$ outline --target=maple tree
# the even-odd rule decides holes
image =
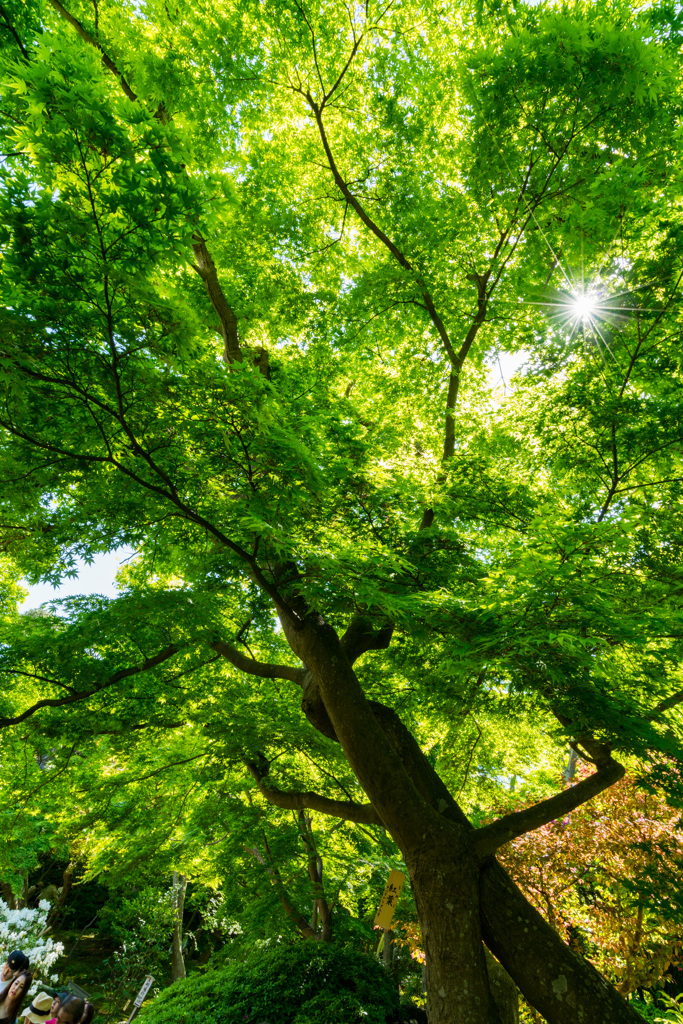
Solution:
[[[18,747],[68,766],[81,752],[97,777],[141,756],[156,773],[174,743],[191,750],[210,816],[213,786],[238,769],[262,799],[286,810],[308,809],[389,833],[408,869],[426,950],[431,1024],[497,1024],[482,939],[550,1024],[637,1021],[620,995],[543,920],[495,858],[500,847],[571,812],[622,778],[627,757],[648,764],[652,783],[680,793],[681,401],[680,316],[679,28],[677,11],[618,3],[523,6],[234,1],[174,12],[166,3],[50,2],[2,6],[2,343],[2,532],[9,573],[57,581],[83,557],[126,544],[137,549],[118,600],[76,599],[55,615],[5,617],[0,669],[6,680],[0,723]],[[595,771],[574,785],[487,823],[469,820],[452,781],[473,767],[454,725],[471,721],[512,731],[529,721],[550,748],[570,740]],[[499,352],[525,352],[527,368],[508,396],[490,382],[491,359]],[[440,760],[430,737],[450,734]]]

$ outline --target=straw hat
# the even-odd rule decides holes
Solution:
[[[53,1001],[53,997],[43,992],[41,992],[34,997],[29,1007],[23,1011],[22,1015],[27,1021],[31,1021],[34,1024],[44,1024],[48,1019],[51,1006]]]

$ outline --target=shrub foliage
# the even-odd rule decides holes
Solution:
[[[259,954],[246,961],[213,970],[201,977],[194,975],[172,985],[141,1012],[141,1024],[266,1024],[329,1024],[333,1021],[343,1024],[383,1024],[399,1018],[398,994],[382,966],[371,957],[325,944],[303,941],[297,945]]]

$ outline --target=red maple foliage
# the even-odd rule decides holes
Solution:
[[[669,967],[683,962],[683,907],[680,894],[680,879],[683,862],[683,832],[680,811],[668,806],[662,798],[638,787],[633,778],[628,776],[568,816],[520,837],[500,851],[500,859],[532,902],[567,941],[594,962],[625,996],[638,988],[654,988],[660,984]]]
[[[569,815],[519,838],[498,852],[502,862],[528,898],[567,941],[587,958],[626,995],[642,988],[660,988],[668,970],[683,963],[683,899],[680,882],[683,865],[683,831],[680,812],[666,804],[662,798],[638,787],[632,777],[627,777]],[[413,922],[402,922],[396,940],[409,947],[414,958],[424,960],[418,925]],[[519,809],[519,805],[499,809],[498,814]]]

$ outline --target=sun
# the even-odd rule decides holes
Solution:
[[[571,311],[574,318],[579,321],[590,321],[595,317],[600,303],[597,295],[593,293],[582,293],[573,295],[570,305]]]

